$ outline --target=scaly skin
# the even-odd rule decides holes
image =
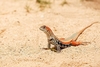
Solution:
[[[40,30],[44,32],[47,36],[48,44],[48,48],[44,48],[45,50],[50,49],[53,51],[57,52],[61,52],[61,48],[62,49],[72,46],[84,45],[85,44],[90,42],[78,42],[76,41],[78,38],[83,32],[85,30],[91,26],[96,23],[97,23],[99,22],[95,22],[91,24],[86,27],[80,31],[74,34],[70,37],[66,39],[62,38],[61,39],[57,38],[49,27],[44,25],[40,27]],[[52,48],[50,48],[51,46],[51,44],[55,46]],[[64,40],[66,41],[63,41]]]

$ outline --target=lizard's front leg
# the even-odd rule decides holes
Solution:
[[[47,45],[48,49],[50,49],[51,45],[50,41],[48,41],[48,47]]]

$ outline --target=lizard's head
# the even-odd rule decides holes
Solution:
[[[46,33],[52,30],[48,27],[44,25],[39,28],[40,30],[45,32]]]
[[[44,25],[39,28],[39,29],[44,32],[47,36],[49,39],[51,36],[55,36],[54,35],[51,29],[47,26]]]

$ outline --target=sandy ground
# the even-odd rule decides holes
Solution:
[[[54,52],[49,50],[44,50],[41,48],[47,47],[47,38],[45,34],[41,31],[40,32],[39,27],[42,25],[46,25],[50,27],[58,38],[63,37],[67,38],[68,37],[74,33],[80,30],[86,26],[92,23],[97,21],[100,22],[100,2],[97,0],[93,1],[71,0],[67,0],[68,4],[63,6],[60,5],[62,1],[60,0],[55,0],[51,6],[51,8],[47,8],[43,11],[40,11],[39,5],[34,1],[36,0],[0,0],[0,44],[0,67],[100,67],[100,24],[95,24],[89,28],[79,37],[78,41],[87,41],[92,43],[85,46],[83,46],[81,45],[76,47],[72,47],[64,49],[59,53]],[[29,13],[27,10],[28,7]]]

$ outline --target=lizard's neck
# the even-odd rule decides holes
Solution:
[[[51,37],[56,38],[56,37],[52,31],[53,30],[48,30],[50,31],[46,32],[46,34],[49,40]]]

